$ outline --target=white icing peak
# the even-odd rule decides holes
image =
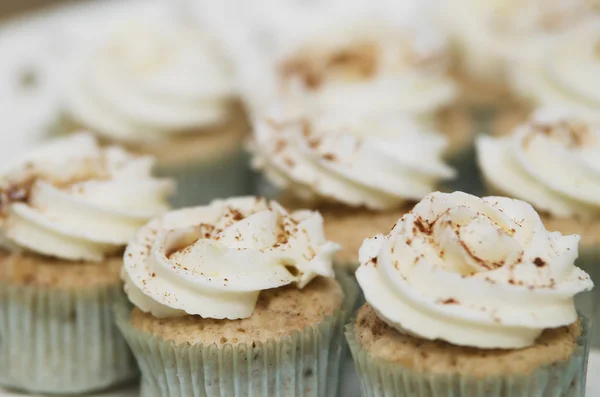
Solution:
[[[525,200],[537,208],[558,217],[566,217],[581,216],[587,218],[600,216],[600,129],[565,111],[551,108],[537,111],[526,124],[520,126],[510,135],[498,138],[488,137],[480,137],[477,142],[478,161],[483,174],[488,183],[494,188],[505,194]]]
[[[322,217],[317,212],[307,211],[288,212],[275,202],[253,197],[245,197],[214,201],[207,206],[174,211],[156,219],[141,229],[126,250],[122,275],[127,293],[131,301],[142,310],[158,317],[170,317],[188,314],[220,319],[237,319],[252,316],[260,291],[294,283],[300,289],[317,276],[334,277],[332,261],[340,246],[325,240]]]
[[[284,90],[301,90],[322,107],[346,108],[349,112],[370,109],[377,111],[387,110],[424,114],[437,110],[455,97],[456,87],[448,76],[448,60],[446,42],[433,31],[394,25],[378,19],[374,21],[360,20],[353,24],[339,24],[316,32],[286,47],[286,51],[279,56],[278,69],[279,83]]]
[[[459,192],[448,194],[436,192],[428,196],[401,218],[388,235],[365,240],[360,251],[360,267],[356,275],[368,301],[384,321],[399,330],[427,339],[441,339],[454,344],[484,348],[522,348],[533,344],[544,329],[560,327],[573,323],[577,318],[573,298],[577,293],[591,289],[593,284],[588,275],[574,265],[578,252],[579,235],[564,236],[558,232],[550,232],[545,229],[538,215],[530,205],[518,200],[499,197],[480,198]]]
[[[173,183],[168,180],[154,178],[151,173],[153,159],[149,157],[134,157],[118,147],[101,148],[90,134],[77,134],[68,137],[55,140],[28,154],[4,171],[0,177],[0,200],[2,241],[12,249],[23,249],[46,255],[72,260],[100,260],[106,256],[118,252],[135,234],[136,230],[152,217],[168,208],[167,197],[173,190]]]
[[[220,123],[227,119],[235,93],[232,77],[201,33],[181,22],[164,20],[156,21],[150,19],[136,21],[117,31],[98,48],[82,60],[73,74],[66,97],[66,112],[77,121],[112,139],[137,142],[167,139],[174,134],[197,132],[204,127]]]
[[[269,179],[279,187],[289,189],[306,199],[316,199],[338,202],[351,206],[363,206],[373,209],[399,208],[407,201],[420,199],[432,191],[440,180],[452,178],[456,173],[440,159],[446,144],[445,138],[437,133],[424,128],[422,124],[409,116],[387,112],[362,114],[358,113],[350,114],[343,110],[316,110],[305,106],[277,106],[255,123],[254,166],[263,170]]]

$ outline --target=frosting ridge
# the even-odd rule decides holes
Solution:
[[[575,294],[592,288],[593,284],[588,275],[574,265],[578,252],[579,235],[565,236],[559,233],[546,231],[534,208],[522,201],[500,197],[480,198],[459,192],[447,194],[437,192],[425,197],[413,210],[402,217],[387,236],[381,235],[365,240],[360,252],[360,267],[356,275],[367,300],[382,319],[396,329],[427,339],[442,339],[453,344],[485,348],[521,348],[532,345],[545,328],[556,328],[573,323],[577,318],[573,298]]]
[[[516,128],[512,134],[504,137],[479,137],[476,144],[479,164],[485,179],[494,188],[505,194],[528,201],[538,209],[559,217],[597,217],[600,213],[600,131],[593,125],[563,109],[545,108],[537,111],[528,122]]]
[[[254,166],[263,170],[268,178],[280,188],[291,188],[303,198],[339,202],[355,207],[362,206],[372,209],[385,209],[401,207],[406,201],[418,200],[434,190],[435,185],[441,180],[454,177],[455,171],[444,163],[441,157],[447,142],[446,138],[439,133],[429,130],[411,116],[386,112],[349,113],[342,109],[332,110],[315,109],[309,106],[292,106],[284,105],[275,106],[255,123]]]
[[[322,107],[346,108],[348,112],[365,110],[406,112],[426,116],[451,102],[457,94],[457,88],[448,75],[449,59],[445,41],[432,30],[426,30],[405,24],[393,24],[380,18],[374,21],[358,20],[351,24],[337,26],[319,30],[302,41],[288,46],[286,52],[279,55],[278,71],[279,83],[284,91],[300,92]]]
[[[568,109],[576,115],[594,123],[599,122],[600,97],[598,93],[600,89],[600,55],[598,51],[600,44],[600,32],[599,17],[596,18],[563,34],[544,49],[539,56],[528,62],[521,62],[515,66],[512,76],[512,82],[516,90],[540,106],[558,106]]]
[[[321,214],[310,211],[288,212],[275,202],[253,197],[242,197],[225,200],[217,200],[206,206],[174,211],[156,219],[140,230],[126,250],[122,275],[127,293],[131,301],[143,311],[152,313],[155,317],[169,317],[189,314],[218,319],[236,319],[249,317],[252,313],[261,290],[275,288],[294,283],[301,289],[317,276],[334,277],[332,259],[340,246],[325,239]]]
[[[78,122],[111,139],[128,142],[158,141],[170,138],[175,134],[197,133],[204,127],[208,127],[224,122],[230,113],[235,94],[232,76],[227,71],[227,67],[219,62],[209,43],[193,28],[174,21],[154,21],[150,19],[132,22],[114,34],[78,64],[68,87],[65,102],[67,114]]]
[[[140,226],[152,217],[168,208],[167,197],[173,190],[173,183],[168,180],[154,178],[151,173],[153,162],[152,157],[135,157],[117,147],[101,148],[90,134],[77,134],[68,137],[55,140],[27,154],[3,171],[0,180],[0,225],[3,242],[13,249],[23,249],[45,255],[72,260],[86,260],[97,261],[122,249]]]

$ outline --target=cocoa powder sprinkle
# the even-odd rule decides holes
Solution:
[[[542,258],[538,257],[536,257],[533,262],[535,266],[539,267],[543,267],[547,264],[546,263]]]

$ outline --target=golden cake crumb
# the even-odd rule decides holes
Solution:
[[[29,253],[10,253],[0,249],[0,281],[16,285],[70,289],[86,289],[92,287],[110,286],[120,284],[120,269],[123,261],[121,256],[111,257],[102,262],[79,262],[57,259]]]
[[[214,344],[221,347],[229,343],[233,345],[265,342],[270,339],[277,339],[318,323],[341,308],[344,296],[343,290],[337,281],[333,279],[318,277],[301,290],[291,285],[279,288],[262,291],[253,314],[250,318],[235,320],[222,320],[190,316],[162,319],[157,318],[136,308],[132,312],[131,319],[133,327],[166,340],[172,340],[177,344],[207,345]]]
[[[545,330],[532,347],[508,350],[498,349],[482,349],[458,346],[439,340],[433,341],[422,339],[401,333],[389,326],[380,319],[370,305],[366,304],[357,313],[355,328],[358,342],[372,355],[381,359],[394,362],[414,371],[441,374],[459,374],[480,377],[513,374],[528,374],[541,367],[566,360],[572,356],[578,345],[578,339],[582,331],[580,321],[565,327]]]

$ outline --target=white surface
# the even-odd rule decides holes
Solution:
[[[92,2],[74,6],[63,7],[15,21],[0,27],[0,164],[14,153],[34,144],[48,133],[46,128],[56,116],[60,98],[61,74],[76,52],[87,49],[113,25],[110,21],[121,20],[128,15],[128,11],[157,13],[165,11],[168,1],[150,0],[97,0]],[[600,396],[600,377],[594,375],[600,372],[600,351],[591,353],[588,375],[588,397]],[[348,362],[344,384],[340,395],[344,397],[360,397],[360,388],[350,361]],[[33,71],[38,77],[38,85],[32,89],[23,89],[18,83],[20,76],[27,70]],[[135,397],[139,395],[136,387],[118,391],[96,394],[95,397]],[[0,390],[0,397],[13,397],[22,395]]]

